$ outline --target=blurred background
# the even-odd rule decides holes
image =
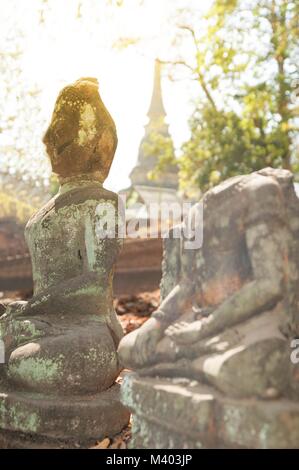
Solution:
[[[24,225],[31,214],[58,190],[57,181],[51,170],[41,139],[49,121],[58,92],[65,85],[83,76],[97,77],[102,98],[117,124],[119,145],[106,187],[126,195],[128,208],[133,215],[138,203],[187,200],[196,201],[202,192],[230,176],[257,170],[266,166],[281,167],[293,170],[296,181],[299,177],[299,136],[299,2],[290,0],[70,0],[0,0],[0,289],[2,298],[30,295],[32,286],[30,262],[23,236]],[[135,295],[141,292],[155,292],[154,302],[156,302],[161,272],[161,240],[128,240],[117,268],[116,291],[119,295]],[[143,270],[142,276],[134,264],[136,259]]]

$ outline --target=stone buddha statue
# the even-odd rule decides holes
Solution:
[[[250,322],[257,322],[255,328],[260,331],[255,340],[270,345],[269,337],[275,338],[272,348],[277,352],[277,340],[296,336],[299,330],[297,285],[299,269],[298,250],[299,202],[295,192],[291,173],[284,170],[265,169],[259,172],[230,179],[205,194],[202,201],[204,214],[203,223],[203,244],[199,250],[186,250],[181,240],[165,240],[170,247],[165,251],[163,284],[174,286],[163,300],[159,308],[143,326],[123,339],[120,345],[119,354],[125,366],[140,369],[158,363],[186,358],[191,362],[198,357],[225,351],[241,343]],[[271,313],[271,327],[262,334],[265,317]],[[246,390],[249,396],[255,385],[251,382]],[[169,267],[176,264],[177,268],[174,277]],[[188,374],[196,374],[194,362]],[[265,386],[272,381],[263,374]],[[234,386],[235,390],[241,387],[241,383]],[[197,211],[196,204],[190,211]],[[248,356],[243,352],[237,356]],[[216,341],[209,342],[212,337]],[[226,357],[226,365],[230,362]]]
[[[34,286],[34,296],[27,302],[13,302],[0,319],[0,336],[5,343],[6,363],[0,370],[3,392],[10,390],[10,395],[3,405],[6,409],[5,419],[0,415],[0,428],[62,439],[72,439],[79,435],[83,439],[105,437],[121,430],[128,422],[128,413],[118,401],[118,385],[114,383],[121,369],[116,352],[119,342],[123,335],[122,329],[114,311],[112,286],[114,265],[122,244],[122,238],[118,235],[121,221],[117,195],[103,188],[103,183],[108,175],[117,145],[117,136],[114,122],[100,98],[97,80],[92,78],[82,78],[61,91],[56,102],[51,122],[44,136],[44,141],[54,173],[58,175],[60,186],[58,193],[28,221],[25,232],[26,240],[31,254]],[[102,237],[100,228],[106,205],[113,209],[110,215],[115,226],[115,237]],[[21,418],[15,411],[12,415],[12,406],[20,410]],[[51,415],[51,426],[48,421]]]
[[[291,363],[291,341],[299,335],[298,285],[299,277],[299,201],[294,189],[293,176],[289,171],[267,168],[255,173],[231,178],[205,193],[200,203],[203,207],[203,244],[196,250],[185,249],[184,239],[165,239],[162,286],[163,297],[160,307],[142,327],[123,338],[119,347],[119,356],[124,366],[135,370],[139,374],[128,379],[123,389],[123,402],[131,408],[138,431],[135,437],[154,447],[165,438],[165,446],[169,445],[169,429],[173,429],[173,442],[192,442],[196,446],[212,445],[234,446],[242,441],[242,446],[278,446],[292,447],[299,435],[299,407],[298,400],[299,384],[298,365]],[[175,389],[178,378],[197,383],[198,389],[185,385],[180,393]],[[184,429],[186,421],[190,427],[176,440],[178,429]],[[252,427],[245,437],[245,416]],[[195,404],[205,400],[209,401],[195,412]],[[194,411],[186,416],[184,411],[189,407]],[[226,432],[226,443],[219,444]],[[200,210],[196,204],[190,212]],[[204,429],[203,422],[205,418],[209,424]],[[172,416],[163,411],[172,409]],[[231,414],[225,414],[229,405]],[[199,445],[193,436],[199,436]],[[165,431],[163,422],[168,423]]]

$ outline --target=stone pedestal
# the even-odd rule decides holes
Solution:
[[[128,412],[120,402],[119,391],[119,385],[116,384],[106,391],[92,395],[59,397],[43,393],[17,392],[10,390],[1,383],[0,404],[0,448],[62,448],[93,445],[96,440],[100,440],[108,436],[113,436],[122,430],[128,422]]]
[[[204,386],[198,382],[185,379],[168,379],[141,377],[136,374],[126,375],[122,389],[122,401],[132,411],[133,429],[132,448],[179,449],[238,448],[258,449],[291,448],[299,448],[299,404],[288,400],[232,399],[224,396],[211,387]]]

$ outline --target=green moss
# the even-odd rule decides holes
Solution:
[[[23,359],[19,362],[15,364],[10,364],[8,373],[9,377],[14,378],[14,377],[19,378],[27,382],[40,383],[52,383],[61,376],[61,360],[56,360],[40,358],[29,357]]]
[[[38,414],[34,412],[28,410],[22,405],[12,405],[7,402],[7,395],[1,393],[0,398],[0,428],[6,428],[9,422],[9,427],[19,431],[33,433],[38,431],[40,424],[40,418]]]
[[[0,339],[3,339],[4,341],[7,336],[13,338],[15,346],[19,346],[27,342],[32,341],[45,335],[41,330],[37,329],[33,322],[29,320],[16,319],[8,317],[4,321],[0,323]]]
[[[33,412],[29,412],[16,406],[11,406],[9,412],[15,428],[21,431],[26,432],[37,432],[39,427],[40,421],[38,414]]]

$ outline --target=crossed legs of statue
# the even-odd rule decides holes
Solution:
[[[65,393],[94,392],[105,390],[112,385],[119,372],[119,366],[116,354],[116,346],[109,327],[100,317],[95,319],[87,317],[84,325],[80,324],[80,317],[77,315],[61,317],[60,315],[48,315],[45,322],[42,315],[22,315],[22,309],[27,302],[20,302],[10,305],[7,312],[0,319],[0,335],[4,342],[6,353],[6,375],[9,380],[18,389],[26,388],[35,392],[51,391],[55,392],[59,390]]]
[[[157,354],[154,360],[155,364],[140,371],[142,375],[178,377],[185,377],[212,385],[221,392],[228,393],[232,396],[244,398],[254,396],[259,396],[263,398],[271,398],[285,394],[286,385],[289,381],[289,356],[288,345],[280,331],[279,327],[281,319],[281,305],[279,304],[273,309],[265,312],[259,316],[253,317],[242,323],[218,332],[216,328],[213,335],[213,316],[189,323],[185,322],[177,323],[168,327],[163,338],[156,347]]]

